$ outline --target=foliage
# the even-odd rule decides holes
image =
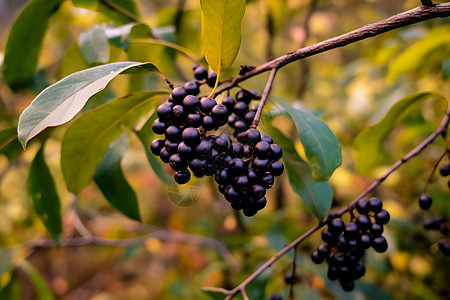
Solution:
[[[323,220],[331,210],[343,209],[394,163],[438,128],[450,100],[449,18],[437,19],[394,30],[368,40],[293,63],[278,70],[272,87],[261,73],[236,85],[233,79],[270,59],[419,5],[410,1],[376,4],[371,1],[322,2],[257,0],[181,1],[97,0],[48,1],[32,0],[9,16],[10,28],[1,28],[0,55],[3,59],[0,92],[0,298],[33,297],[37,299],[116,297],[120,299],[223,299],[229,290],[244,280],[273,255]],[[422,230],[424,217],[450,217],[447,181],[432,171],[449,162],[450,141],[439,137],[423,153],[403,165],[372,193],[382,199],[393,220],[385,228],[389,246],[388,255],[369,252],[365,259],[367,275],[357,283],[354,293],[347,293],[327,277],[325,269],[310,262],[310,253],[320,242],[320,232],[303,241],[291,251],[245,287],[249,299],[267,299],[275,293],[311,299],[334,298],[418,298],[437,299],[448,295],[449,261],[438,250],[439,233]],[[168,100],[169,89],[193,78],[192,64],[207,66],[219,75],[215,86],[202,81],[200,95],[207,96],[219,91],[218,102],[242,88],[255,91],[264,98],[271,87],[258,130],[270,134],[283,149],[286,172],[267,195],[268,207],[251,219],[231,210],[210,178],[193,178],[188,185],[174,185],[171,172],[150,150],[157,105]],[[430,212],[421,212],[416,201],[425,188],[434,200]],[[295,265],[296,278],[285,279]]]

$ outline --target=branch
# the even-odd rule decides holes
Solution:
[[[356,205],[358,201],[364,197],[372,191],[391,175],[394,171],[411,159],[419,154],[439,136],[445,134],[449,125],[450,119],[450,105],[449,105],[445,116],[441,122],[440,126],[428,137],[421,143],[391,166],[392,167],[377,179],[363,192],[344,208],[336,213],[340,216],[349,211]],[[285,247],[272,257],[240,284],[236,287],[228,292],[225,300],[230,300],[238,293],[243,291],[248,284],[249,284],[273,264],[277,260],[299,244],[308,237],[321,228],[326,224],[326,217],[325,219]]]
[[[369,24],[347,33],[341,35],[294,51],[267,62],[242,75],[231,78],[231,83],[217,90],[214,96],[218,95],[224,91],[236,86],[240,82],[273,69],[278,69],[286,65],[295,61],[321,53],[337,48],[346,46],[361,40],[379,35],[386,32],[423,21],[436,18],[442,18],[450,16],[450,2],[434,4],[431,6],[423,5],[418,7],[395,15],[375,23]],[[429,1],[422,1],[422,3],[427,2]]]
[[[258,108],[251,126],[252,128],[256,128],[258,126],[262,112],[264,106],[268,97],[273,84],[273,83],[277,70],[276,68],[273,68],[270,74],[264,90],[259,104]]]

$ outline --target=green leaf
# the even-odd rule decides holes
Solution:
[[[4,64],[4,78],[8,85],[14,90],[18,90],[28,85],[38,64],[38,58],[40,54],[44,37],[50,20],[52,15],[57,12],[63,0],[32,0],[22,11],[15,21],[10,32],[6,46]]]
[[[269,25],[272,32],[276,32],[280,30],[283,26],[286,18],[287,0],[267,0],[268,2],[268,9]]]
[[[99,66],[77,72],[68,76],[47,88],[38,95],[22,113],[19,119],[18,132],[19,140],[25,149],[28,141],[46,128],[63,124],[71,120],[83,107],[91,96],[104,89],[107,84],[115,77],[121,73],[127,71],[127,73],[136,70],[145,70],[159,73],[158,69],[155,65],[150,63],[128,62],[118,62]],[[133,68],[135,70],[128,70]]]
[[[21,265],[21,269],[25,271],[25,272],[28,276],[33,286],[38,300],[55,300],[54,296],[52,292],[44,280],[41,276],[36,270],[27,260],[23,261]]]
[[[202,43],[205,57],[212,70],[217,73],[221,70],[227,70],[233,63],[239,50],[241,41],[241,22],[245,12],[246,4],[246,0],[201,0],[202,18]]]
[[[5,286],[1,285],[3,282],[0,282],[0,295],[0,299],[24,299],[22,298],[22,294],[23,288],[20,280],[18,277],[16,272],[15,272],[10,275],[4,275],[7,276],[11,276],[9,282],[5,282],[4,281]],[[2,277],[3,281],[4,279],[6,277]]]
[[[283,158],[289,181],[290,184],[295,193],[299,196],[308,209],[319,219],[325,218],[331,206],[332,200],[332,191],[328,181],[315,181],[312,175],[312,171],[308,164],[303,161],[298,154],[292,141],[288,138],[280,131],[269,124],[266,124],[266,129],[274,139],[275,143],[279,144],[282,148],[284,153]]]
[[[109,60],[109,46],[108,39],[105,32],[105,28],[96,25],[88,31],[80,34],[78,41],[78,45],[84,59],[87,64],[98,63],[107,63]]]
[[[79,7],[99,12],[103,15],[119,24],[126,24],[131,22],[135,18],[139,16],[139,15],[136,3],[134,0],[109,0],[107,1],[110,5],[105,5],[103,1],[99,0],[72,0],[73,5]],[[132,15],[133,19],[130,18],[118,12],[114,9],[112,9],[111,5],[121,10]]]
[[[23,151],[21,146],[17,138],[17,128],[13,127],[14,128],[8,128],[1,131],[0,132],[0,154],[4,155],[11,161],[18,157]]]
[[[62,233],[62,224],[60,200],[58,195],[53,177],[45,161],[44,154],[44,145],[42,145],[30,166],[28,180],[28,192],[33,202],[36,212],[42,221],[55,242],[58,243]]]
[[[94,175],[94,180],[110,203],[124,215],[136,220],[141,221],[137,197],[135,192],[126,180],[121,167],[121,161],[129,146],[129,135],[125,132],[121,137],[112,143],[99,166],[97,168]]]
[[[398,122],[405,116],[405,112],[414,104],[424,100],[427,96],[436,96],[445,100],[444,96],[431,92],[423,92],[421,93],[413,94],[399,101],[392,106],[386,115],[381,121],[359,133],[354,142],[353,149],[353,154],[358,172],[363,175],[368,175],[377,166],[382,162],[383,153],[382,144],[395,127]]]
[[[431,52],[441,47],[450,45],[450,26],[441,26],[431,30],[427,36],[408,49],[403,52],[393,61],[389,64],[389,68],[387,76],[388,80],[393,81],[401,74],[407,72],[419,69],[420,67],[424,65],[424,61],[428,58]]]
[[[61,168],[68,190],[76,194],[83,188],[88,185],[103,157],[107,151],[110,143],[117,139],[125,129],[134,125],[140,117],[147,113],[151,108],[158,104],[158,97],[169,93],[166,91],[142,91],[124,97],[115,99],[100,107],[79,117],[67,130],[62,142],[61,155]]]
[[[315,180],[322,181],[328,180],[336,168],[342,164],[341,146],[338,139],[326,124],[316,117],[301,110],[295,109],[279,97],[273,97],[279,102],[283,108],[291,117],[294,121],[309,164],[312,169],[312,173]]]
[[[442,77],[444,81],[450,79],[450,58],[448,58],[443,64],[443,72]]]
[[[146,156],[149,163],[155,173],[162,182],[169,185],[171,178],[167,176],[162,167],[161,163],[150,150],[150,146],[151,142],[156,136],[152,129],[152,125],[157,116],[156,110],[143,126],[137,133],[137,135],[143,146],[144,147]]]

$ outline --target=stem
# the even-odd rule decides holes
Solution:
[[[268,97],[273,84],[274,79],[277,71],[277,68],[273,68],[270,74],[263,93],[259,104],[258,109],[255,115],[251,128],[256,128],[258,125],[261,117],[262,111]]]
[[[340,216],[349,211],[355,206],[357,202],[371,192],[397,169],[411,159],[419,154],[439,136],[447,130],[450,120],[450,104],[445,116],[441,122],[440,126],[428,137],[421,143],[391,166],[391,168],[378,178],[363,192],[349,204],[336,213]],[[228,295],[224,300],[230,300],[235,295],[241,291],[267,269],[272,266],[272,264],[289,251],[326,224],[326,218],[318,223],[319,224],[312,228],[308,231],[286,246],[273,256],[265,263],[234,289],[230,290]]]
[[[118,6],[113,3],[112,3],[107,0],[100,0],[100,2],[112,10],[117,12],[122,15],[128,18],[132,21],[135,22],[139,22],[139,19],[138,19],[132,14]]]

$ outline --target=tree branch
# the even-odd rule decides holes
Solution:
[[[392,165],[390,169],[377,179],[363,192],[344,208],[336,213],[340,216],[349,211],[357,204],[357,202],[371,192],[392,174],[396,170],[402,165],[419,154],[440,135],[446,133],[450,120],[450,105],[449,105],[445,116],[441,122],[440,126],[428,137],[421,143]],[[321,228],[326,224],[326,218],[315,226],[282,249],[259,268],[240,284],[236,287],[228,292],[225,300],[230,300],[238,293],[243,291],[247,285],[251,283],[254,280],[273,264],[277,260],[299,244],[308,237]]]
[[[269,94],[272,87],[273,83],[277,70],[275,67],[274,69],[272,69],[267,82],[260,101],[259,104],[258,108],[251,126],[252,128],[256,128],[258,126],[262,112],[263,109],[267,99],[268,99]]]
[[[240,82],[273,69],[278,69],[288,64],[298,60],[341,47],[348,45],[367,38],[376,36],[389,31],[434,18],[442,18],[450,16],[450,2],[445,3],[440,3],[429,6],[425,4],[416,8],[400,13],[375,23],[369,24],[355,30],[303,48],[294,51],[269,61],[251,70],[244,74],[230,79],[231,83],[217,90],[214,96],[218,95],[224,91],[236,86]],[[422,1],[422,3],[428,3],[428,1]]]
[[[106,6],[110,9],[119,13],[128,18],[132,21],[135,22],[139,22],[139,20],[132,14],[111,2],[107,0],[100,0],[100,3],[104,4]]]

